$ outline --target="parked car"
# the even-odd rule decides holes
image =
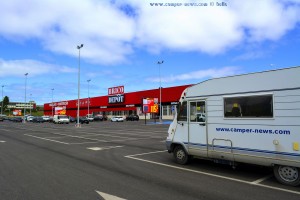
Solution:
[[[139,116],[135,114],[130,114],[132,115],[128,115],[126,118],[126,121],[139,121]]]
[[[33,120],[34,116],[24,116],[26,117],[26,121],[32,122],[31,121]]]
[[[94,121],[103,121],[104,119],[102,115],[97,115],[94,117]]]
[[[34,117],[32,120],[33,123],[44,123],[44,121],[43,117]]]
[[[66,115],[54,115],[53,119],[53,123],[63,124],[64,123],[68,124],[70,121],[68,116]]]
[[[50,120],[50,116],[42,116],[42,117],[45,122],[49,122]]]
[[[4,121],[4,117],[0,117],[0,122],[3,122]]]
[[[94,121],[94,116],[91,114],[87,114],[86,117],[90,122]]]
[[[69,116],[70,123],[76,122],[74,121],[77,120],[73,117]]]
[[[197,113],[197,121],[200,122],[205,122],[205,114],[203,113]]]
[[[79,117],[79,123],[81,124],[85,124],[83,123],[88,124],[89,124],[89,120],[85,117]],[[76,124],[77,122],[77,117],[75,120]]]
[[[94,116],[94,121],[106,121],[107,120],[107,116],[99,114],[98,114]]]
[[[48,123],[49,121],[49,123],[53,123],[53,116],[50,116],[49,119]]]
[[[124,120],[124,118],[120,116],[115,116],[111,118],[111,122],[123,122]]]
[[[21,117],[15,117],[11,120],[14,122],[22,122],[23,120],[23,118]]]

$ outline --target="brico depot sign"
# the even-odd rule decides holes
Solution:
[[[124,95],[118,95],[114,96],[109,96],[108,99],[108,103],[111,104],[120,103],[124,103]]]
[[[108,88],[108,94],[109,96],[114,95],[119,95],[124,94],[124,86],[118,86],[116,87]]]
[[[124,86],[118,86],[116,87],[108,88],[108,93],[109,97],[108,98],[108,102],[109,104],[124,103]]]

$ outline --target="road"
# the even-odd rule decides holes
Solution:
[[[249,165],[242,165],[234,170],[229,166],[201,160],[194,160],[188,165],[181,165],[175,164],[172,155],[166,152],[164,141],[167,135],[168,125],[160,124],[151,124],[145,125],[142,121],[117,123],[107,122],[94,122],[76,129],[74,124],[58,124],[44,123],[40,124],[26,123],[16,123],[5,121],[0,123],[0,199],[9,200],[52,200],[83,199],[90,200],[94,199],[119,200],[123,199],[134,200],[160,200],[172,199],[176,200],[223,199],[238,200],[242,199],[269,200],[279,199],[300,200],[300,188],[284,186],[275,181],[271,169]]]

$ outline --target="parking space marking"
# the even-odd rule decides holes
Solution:
[[[135,156],[139,156],[151,154],[166,152],[166,150],[164,151],[158,151],[145,153],[130,155],[124,156],[124,157],[136,160],[153,164],[171,168],[194,173],[201,174],[214,177],[228,180],[238,182],[256,186],[267,188],[280,191],[291,193],[295,194],[300,195],[300,192],[286,189],[275,187],[261,184],[259,183],[263,181],[270,177],[264,177],[255,181],[252,182],[246,181],[239,179],[223,176],[205,172],[201,171],[194,170],[176,166],[162,163],[157,162],[149,160],[138,158]]]
[[[259,184],[264,181],[274,176],[271,174],[269,175],[259,179],[252,182],[250,183],[255,185]]]
[[[55,137],[43,137],[45,138],[50,139],[54,139],[65,138],[69,136],[55,136],[57,137],[53,136]]]
[[[7,141],[0,141],[0,143],[5,143]]]
[[[158,135],[156,136],[161,136],[162,131],[144,131],[146,130],[141,131],[121,129],[116,130],[119,132],[109,130],[105,130],[103,129],[102,128],[103,132],[108,133],[114,133],[116,135],[121,135],[138,136],[146,137],[149,136],[153,136]],[[149,135],[141,135],[141,133],[149,133]],[[123,131],[127,133],[120,133],[120,132],[124,132]],[[164,137],[166,137],[165,135]]]
[[[64,144],[69,145],[69,143],[67,143],[55,140],[45,138],[32,135],[28,134],[23,134],[30,137],[31,137],[40,139],[53,142]]]
[[[95,141],[100,142],[109,142],[106,140],[101,140],[89,138],[84,137],[80,136],[69,135],[67,134],[55,133],[51,133],[55,135],[60,135],[69,137],[82,139]]]
[[[113,135],[101,134],[94,133],[92,134],[88,134],[88,137],[105,136],[108,137],[123,138],[128,138],[130,137],[117,136]],[[84,137],[86,135],[80,135],[80,137]]]
[[[161,139],[161,137],[156,136],[144,137],[136,138],[128,137],[124,137],[116,135],[99,134],[95,133],[96,134],[80,135],[81,136],[72,135],[61,133],[53,133],[53,132],[50,134],[57,135],[59,136],[40,137],[35,135],[29,134],[24,134],[24,135],[50,141],[60,143],[69,145],[93,143],[104,142],[104,143],[115,142],[135,141],[139,140],[156,139]],[[85,140],[89,140],[91,142],[80,142],[76,143],[68,142],[63,142],[53,139],[68,138],[66,137],[76,138]],[[109,140],[103,140],[99,139],[91,138],[90,137],[97,137],[95,136],[100,136],[111,137],[111,139]],[[87,136],[89,137],[85,137],[86,136]]]
[[[109,146],[105,147],[88,147],[87,149],[96,151],[105,150],[111,149],[125,147],[123,146]]]
[[[1,131],[12,132],[11,130],[5,129],[1,129]]]
[[[94,141],[96,142],[87,142],[73,143],[69,143],[70,145],[74,145],[87,144],[96,143],[100,143],[98,142]]]

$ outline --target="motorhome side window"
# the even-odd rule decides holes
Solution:
[[[181,103],[180,103],[178,107],[178,112],[177,112],[178,114],[177,121],[187,121],[187,102],[185,101]]]
[[[190,122],[205,122],[205,102],[203,101],[200,101],[196,102],[190,102]]]
[[[260,96],[254,96],[238,97],[234,97],[224,98],[224,114],[225,118],[237,118],[235,117],[242,118],[272,118],[273,116],[273,96],[271,95],[264,95]]]

